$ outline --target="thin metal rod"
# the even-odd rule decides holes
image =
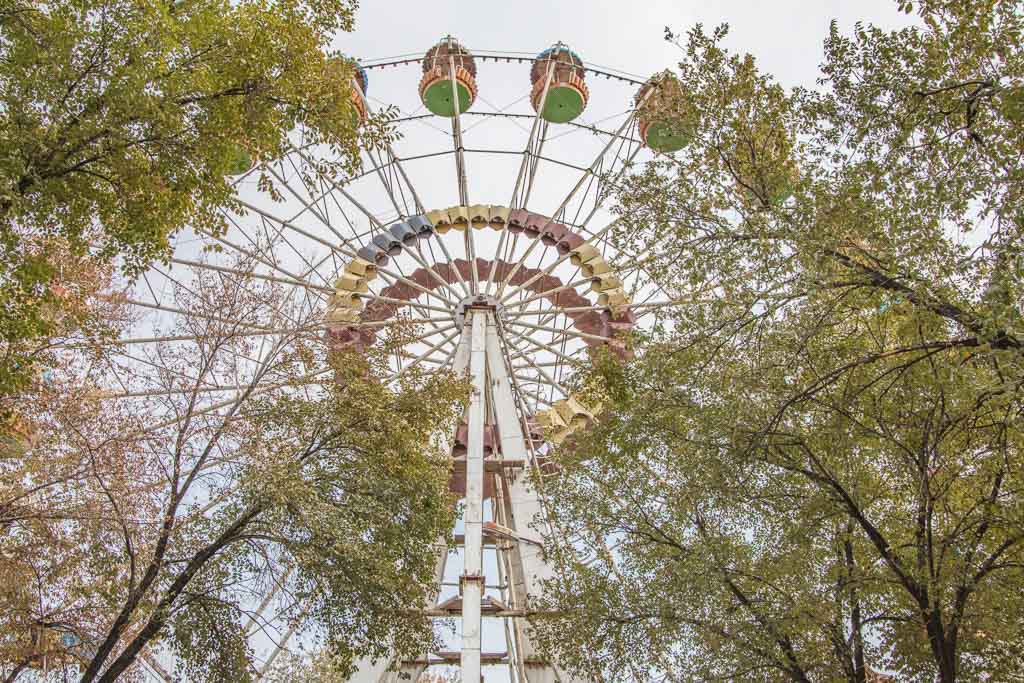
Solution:
[[[170,258],[170,262],[175,264],[218,272],[259,279],[282,284],[286,284],[298,287],[311,291],[329,294],[335,293],[333,288],[319,286],[306,282],[247,271],[184,259]]]
[[[289,221],[285,221],[259,208],[246,203],[239,200],[242,205],[276,222],[309,238],[350,259],[358,256],[348,241],[343,238],[344,246],[334,245],[311,233],[293,224]],[[431,296],[454,306],[454,301],[422,286],[401,274],[397,273],[385,268],[378,268],[376,272],[393,282],[401,282]],[[418,306],[414,302],[412,306]],[[335,291],[331,289],[326,291]]]
[[[412,302],[407,300],[390,297],[386,297],[370,293],[358,295],[364,299],[369,299],[397,305],[413,307],[417,309],[439,312],[451,315],[451,309],[417,302]]]
[[[148,308],[165,312],[178,314],[192,318],[197,318],[217,322],[222,322],[232,324],[242,324],[241,320],[222,317],[194,311],[128,298],[120,299],[113,297],[104,296],[98,297],[112,302],[116,301],[130,305],[139,307]],[[273,328],[251,323],[249,323],[244,326],[254,329],[264,331],[272,331]]]
[[[612,338],[604,336],[581,332],[576,330],[537,325],[529,323],[512,321],[509,325],[541,331],[553,332],[556,333],[556,338],[565,335],[601,342],[612,341]],[[549,343],[554,342],[553,338]]]
[[[510,201],[510,206],[515,207],[523,206],[516,203],[519,195],[519,191],[526,172],[527,167],[537,133],[540,128],[541,114],[543,111],[551,82],[551,78],[555,64],[555,60],[551,59],[545,75],[545,83],[540,103],[533,118],[531,129],[523,154],[519,170]]]
[[[456,330],[415,358],[412,362],[408,364],[400,370],[387,377],[384,382],[391,382],[398,378],[407,371],[421,362],[427,357],[441,348],[444,344],[449,343],[460,334],[460,330]],[[442,328],[438,331],[446,331],[455,328],[455,324]]]
[[[558,387],[566,396],[569,393],[554,380],[543,368],[544,364],[540,364],[536,363],[529,353],[523,349],[511,339],[506,337],[503,341],[514,350],[521,353],[521,357],[527,362],[528,366],[518,366],[519,367],[531,367],[539,375]],[[513,366],[510,361],[508,366],[514,370],[517,366]]]
[[[548,345],[523,335],[515,330],[510,328],[505,328],[505,331],[519,339],[521,339],[530,345],[553,354],[568,363],[576,363],[578,359],[574,359],[569,356],[562,353],[556,349]],[[528,351],[523,350],[510,356],[509,359],[510,361],[526,355]]]
[[[530,166],[529,177],[522,202],[523,207],[529,206],[528,205],[541,159],[543,159],[543,150],[547,139],[548,123],[546,120],[542,125],[542,130],[540,138]]]
[[[536,281],[541,278],[551,274],[555,268],[567,260],[571,259],[571,254],[566,254],[561,256],[543,270],[530,277],[516,288],[511,290],[508,294],[500,299],[501,303],[506,301],[527,288]],[[584,240],[584,244],[590,244],[592,245],[610,231],[620,220],[616,219],[596,233]]]
[[[591,175],[593,175],[608,151],[614,143],[616,139],[612,138],[605,146],[576,184],[559,206],[552,214],[553,217],[558,216],[561,211],[565,208]],[[636,108],[627,118],[616,131],[616,136],[621,136],[622,132],[633,123],[636,113],[651,94],[649,90],[637,104]]]

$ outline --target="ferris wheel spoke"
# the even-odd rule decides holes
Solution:
[[[497,295],[502,303],[507,301],[517,294],[527,290],[529,286],[541,278],[550,275],[560,265],[571,258],[571,254],[566,254],[559,257],[553,262],[512,290],[505,297],[501,296],[503,287],[499,289]],[[601,239],[617,225],[620,220],[616,219],[590,237],[586,238],[582,244],[596,246],[597,242]],[[518,261],[505,279],[508,283],[524,263],[526,258],[529,254],[529,249],[525,255]]]
[[[538,133],[541,129],[542,115],[550,87],[556,61],[552,59],[549,63],[545,76],[545,82],[539,106],[535,113],[527,142],[522,157],[519,170],[509,205],[516,208],[521,208],[525,206],[526,202],[519,203],[518,200],[521,186],[526,174],[527,166],[531,157],[535,154],[534,147]],[[542,129],[546,132],[546,127]]]
[[[417,191],[411,181],[403,165],[399,156],[395,154],[391,144],[389,142],[386,147],[387,152],[390,158],[390,162],[395,166],[411,193],[416,209],[420,213],[425,213],[426,210]]]
[[[333,234],[337,237],[353,251],[357,251],[358,247],[352,247],[341,233],[336,229],[328,218],[326,210],[322,213],[316,205],[317,200],[312,197],[312,193],[306,183],[304,175],[296,168],[296,174],[303,180],[303,184],[311,198],[308,200],[297,192],[287,180],[271,169],[272,173],[275,177],[304,208],[291,218],[286,220],[270,216],[264,212],[260,212],[264,218],[280,224],[279,234],[286,227],[291,227],[297,219],[307,212],[311,214]],[[318,243],[324,241],[317,238]],[[328,246],[334,246],[327,242]]]
[[[377,271],[383,278],[391,280],[391,284],[400,283],[412,288],[421,293],[438,300],[452,307],[455,305],[455,301],[437,292],[421,285],[405,276],[383,268],[378,267]],[[414,307],[420,306],[419,302],[411,300],[408,304]]]
[[[411,257],[436,281],[445,289],[450,292],[458,299],[462,298],[459,292],[445,279],[440,276],[431,263],[425,260],[419,251],[417,243],[416,249],[407,248],[402,251]],[[453,300],[448,299],[451,304]]]
[[[145,337],[120,338],[104,342],[85,342],[67,345],[67,348],[99,348],[168,343],[175,342],[205,342],[219,337],[216,333],[204,334],[160,335]],[[300,328],[244,331],[233,336],[240,337],[265,337],[284,334],[302,334],[314,332],[328,328],[328,324],[320,324]]]
[[[159,364],[150,359],[145,358],[128,353],[123,347],[115,346],[117,347],[106,347],[102,350],[111,358],[111,362],[115,362],[122,358],[129,360],[133,363],[145,365],[163,373],[168,373],[191,383],[198,383],[198,379],[174,368],[167,367]]]
[[[290,561],[281,577],[271,576],[274,584],[272,589],[266,592],[266,594],[255,612],[250,613],[243,630],[247,636],[253,635],[261,626],[258,622],[262,620],[264,614],[278,594],[285,590],[285,585],[290,577],[294,569],[294,563]]]
[[[436,336],[445,334],[456,328],[456,324],[454,318],[449,318],[449,324],[441,326],[437,326],[413,336],[409,341],[410,344],[421,343],[427,343],[427,340]]]
[[[469,206],[468,180],[466,171],[465,156],[465,147],[462,135],[459,87],[456,77],[455,57],[449,54],[449,84],[451,89],[454,112],[452,119],[452,135],[456,164],[456,179],[460,206]],[[470,264],[471,286],[468,292],[474,294],[479,292],[479,275],[475,255],[475,249],[473,231],[468,225],[464,235],[464,246],[466,257]]]
[[[443,315],[427,316],[426,323],[430,325],[431,329],[407,341],[408,344],[414,344],[418,342],[423,342],[435,336],[446,332],[455,329],[455,315]],[[400,349],[395,349],[395,360],[398,367],[398,374],[402,373],[405,369],[401,367],[401,359],[403,356]],[[453,343],[449,340],[442,339],[438,343],[438,347],[443,345]],[[451,322],[451,325],[442,326],[437,324],[444,322]],[[434,347],[427,351],[428,355],[437,349]],[[426,358],[421,358],[416,362],[422,362]]]
[[[508,230],[502,230],[500,233],[498,244],[494,252],[495,260],[499,260],[505,243]],[[496,266],[489,269],[487,278],[484,286],[483,293],[486,294],[490,293],[491,286],[494,281],[494,276],[498,269]]]
[[[245,271],[234,268],[178,258],[170,258],[168,262],[198,269],[235,275],[245,278],[253,278],[301,288],[308,291],[320,294],[321,298],[334,292],[333,288],[314,285],[308,282],[302,281],[292,276],[286,278],[250,271]]]
[[[552,304],[549,307],[547,315],[540,318],[535,324],[540,325],[546,325],[555,321],[558,317],[558,316],[563,314],[563,309]],[[564,317],[564,323],[567,327],[571,323],[573,319],[566,315]],[[578,270],[573,274],[573,278],[579,272]]]
[[[508,332],[517,338],[523,341],[530,346],[545,352],[551,353],[556,357],[561,359],[567,363],[572,364],[576,363],[578,359],[574,359],[555,348],[545,343],[524,335],[513,329],[506,328]],[[510,356],[510,361],[520,357],[524,357],[530,352],[529,349],[520,349],[517,353]]]
[[[547,343],[552,344],[557,340],[563,337],[571,337],[600,342],[612,341],[612,338],[604,336],[581,332],[566,328],[560,328],[533,324],[522,322],[511,322],[511,326],[539,331],[550,332],[554,334],[553,338]]]
[[[454,273],[461,289],[462,289],[467,297],[470,296],[470,289],[462,276],[461,272],[458,268],[454,268]],[[444,240],[438,236],[437,242],[444,256],[449,264],[454,264],[454,260],[448,250]]]
[[[526,375],[516,374],[515,378],[523,384],[534,384],[540,387],[549,387],[553,390],[560,392],[564,395],[569,395],[564,387],[556,381],[534,375]],[[548,403],[551,404],[553,399],[549,397]]]
[[[577,221],[572,224],[584,228],[590,224],[590,223],[603,206],[610,194],[599,190],[595,194],[596,198],[594,204],[585,218],[581,221]],[[643,145],[637,144],[630,153],[615,175],[607,184],[613,187],[618,187],[622,177],[629,168],[640,150],[643,149]],[[580,211],[585,203],[581,199]]]
[[[458,350],[458,345],[454,343],[451,343],[451,347],[442,358],[436,359],[429,355],[425,357],[420,357],[418,362],[437,365],[441,368],[450,368],[453,360]]]
[[[474,231],[473,227],[466,227],[464,238],[464,243],[467,259],[470,265],[470,273],[472,281],[472,285],[471,290],[474,294],[480,291],[479,284],[479,275],[477,262],[475,254]]]
[[[522,363],[513,365],[513,368],[518,369],[522,369],[531,367],[540,368],[555,368],[562,364],[561,360],[556,361],[536,362],[536,361],[523,364]],[[518,347],[515,347],[518,351]]]
[[[245,256],[271,268],[297,281],[305,281],[305,276],[295,274],[283,268],[278,264],[276,259],[268,259],[244,246],[236,244],[225,238],[200,228],[195,228],[198,232]],[[310,270],[306,272],[313,272],[312,263],[293,246],[284,239],[278,231],[278,236],[293,250]],[[252,243],[255,248],[260,249],[259,244],[249,235],[245,232],[240,230],[241,234]],[[265,250],[273,256],[273,239],[267,234],[269,244]],[[316,272],[325,285],[329,285],[328,281],[318,272]],[[233,218],[228,218],[238,227]]]
[[[348,191],[332,179],[328,177],[326,179],[336,193],[339,194],[352,204],[359,212],[361,212],[376,229],[381,230],[384,228],[384,224]],[[309,164],[315,168],[316,162],[299,150],[292,148],[299,156]],[[343,242],[348,243],[344,236],[338,235]]]
[[[446,335],[443,339],[430,347],[425,351],[418,355],[408,364],[401,369],[385,378],[384,382],[389,383],[394,381],[399,378],[406,372],[420,363],[425,359],[445,345],[451,343],[455,338],[461,334],[461,330],[457,329]],[[454,324],[445,329],[457,328]]]
[[[400,156],[396,155],[390,142],[386,142],[385,147],[390,159],[388,165],[394,165],[403,179],[411,194],[417,210],[422,213],[425,209],[422,203],[419,195],[410,180],[401,162]],[[361,87],[354,87],[353,90],[362,101],[364,106],[368,112],[372,113],[374,111]],[[356,86],[355,80],[353,77],[353,85]]]
[[[401,218],[409,215],[406,207],[400,207],[391,183],[384,174],[388,171],[381,168],[381,165],[371,149],[365,149],[366,155],[368,157],[378,179],[383,187],[393,206],[397,215]]]
[[[550,316],[552,312],[550,308],[540,308],[523,311],[510,311],[506,312],[506,317],[512,318],[540,316]],[[571,313],[607,310],[608,306],[596,305],[591,306],[568,307],[557,309],[562,313]]]
[[[540,241],[538,238],[537,240],[531,240],[524,252],[499,285],[495,295],[500,301],[504,301],[509,297],[501,297],[513,277],[522,267],[529,256]]]
[[[273,367],[272,363],[279,355],[283,342],[279,340],[256,363],[253,376],[236,397],[203,407],[197,407],[195,399],[199,392],[188,394],[193,397],[185,408],[183,415],[180,406],[169,406],[175,416],[141,428],[134,433],[141,436],[173,426],[188,423],[197,418],[214,412],[227,407],[227,413],[217,416],[221,421],[221,426],[213,438],[217,439],[228,421],[248,399],[255,395],[267,392],[278,387],[274,385],[266,386],[259,383]],[[195,382],[192,389],[198,389],[203,376],[208,375],[207,368]],[[324,373],[322,369],[309,375],[313,376]],[[288,386],[293,382],[285,382],[278,386]]]
[[[288,229],[313,241],[344,254],[349,257],[355,256],[358,249],[354,247],[328,223],[324,225],[341,240],[342,246],[337,245],[295,224],[295,218],[285,219],[242,199],[236,199],[237,203],[245,209],[253,212],[284,229]],[[296,215],[301,216],[304,211]]]
[[[265,218],[261,218],[259,223],[267,243],[265,247],[261,245],[259,241],[246,233],[241,233],[256,251],[252,251],[250,257],[278,271],[289,275],[297,280],[309,282],[314,274],[324,286],[330,286],[330,282],[311,261],[311,260],[292,244],[283,233],[282,229],[277,229],[272,237],[268,226],[268,222]],[[301,262],[304,268],[301,272],[290,274],[281,267],[280,259],[274,246],[279,241],[285,243]],[[222,243],[248,256],[244,250],[224,240]],[[262,257],[263,252],[267,254],[266,258]]]
[[[240,396],[189,411],[184,415],[164,420],[142,428],[138,434],[145,434],[174,426],[201,416],[209,415],[227,407],[228,413],[216,416],[224,420],[230,419],[240,406],[253,397],[273,391],[307,383],[316,378],[334,371],[330,367],[308,373],[299,377],[280,382],[261,384],[258,379],[245,385]]]
[[[163,277],[165,281],[172,284],[181,290],[198,299],[202,299],[201,294],[174,276],[169,272],[165,272],[156,266],[151,266],[151,270]],[[288,294],[286,298],[290,300],[293,293],[300,291],[304,294],[310,294],[304,283],[297,283],[283,280],[279,283],[286,284],[299,285],[298,289],[294,287]],[[276,311],[293,325],[299,325],[294,317],[282,311]],[[185,260],[184,259],[168,259],[172,264],[177,262],[182,265],[196,264]],[[282,280],[274,276],[256,275],[257,279],[265,279],[270,278],[273,280]],[[253,276],[252,272],[236,271],[232,274],[248,276]],[[152,287],[146,278],[147,287],[155,297]],[[312,292],[320,300],[323,296],[318,292]]]
[[[278,218],[267,212],[252,206],[244,202],[240,202],[247,208],[251,208],[270,220],[279,222],[283,227],[297,232],[335,251],[349,259],[357,257],[356,252],[347,244],[343,247],[332,244],[285,220]],[[385,268],[378,267],[377,272],[383,277],[390,280],[392,284],[400,282],[409,286],[420,292],[438,299],[448,304],[454,304],[452,300],[418,284],[405,276]],[[326,290],[333,293],[333,288]]]
[[[148,650],[144,650],[140,652],[139,656],[149,670],[166,683],[174,683],[175,679]]]
[[[449,315],[447,316],[435,316],[424,318],[418,318],[402,319],[401,322],[405,324],[416,325],[421,325],[454,320],[454,316]],[[385,320],[381,321],[362,321],[351,324],[363,328],[379,328],[388,327],[396,324],[396,320]],[[437,334],[438,329],[432,329],[430,334]]]
[[[454,56],[449,55],[449,78],[452,95],[452,102],[454,109],[454,115],[452,119],[452,134],[456,159],[457,184],[459,192],[460,204],[464,206],[469,206],[469,200],[465,162],[464,147],[461,126],[461,104],[459,94],[459,85],[456,79],[456,70]]]
[[[525,394],[528,397],[533,399],[534,405],[542,404],[548,406],[553,406],[552,402],[544,398],[544,397],[537,393],[524,388],[523,383],[516,381],[516,391],[521,394]]]
[[[513,374],[517,377],[522,376],[515,373],[516,367],[527,367],[531,369],[538,375],[543,378],[552,385],[555,386],[566,395],[569,393],[560,385],[556,381],[553,377],[543,369],[543,365],[536,363],[525,351],[523,357],[527,362],[527,366],[512,366]],[[506,343],[517,351],[522,349],[511,340],[506,338]]]
[[[236,319],[213,315],[208,313],[180,308],[156,303],[152,303],[132,298],[123,298],[118,300],[125,304],[141,308],[147,308],[158,311],[176,314],[188,319],[199,319],[232,324],[237,324],[242,322]],[[271,331],[272,328],[252,323],[247,323],[246,326],[251,329],[261,331]]]
[[[298,630],[309,613],[309,608],[305,607],[297,618],[289,625],[280,642],[276,643],[274,649],[264,662],[262,667],[257,670],[255,678],[256,683],[262,681],[272,666],[277,657],[286,649],[289,642]]]
[[[574,186],[566,197],[552,214],[553,218],[560,215],[587,181],[590,178],[595,175],[595,171],[600,165],[605,156],[614,144],[615,140],[634,122],[636,110],[634,110],[617,130],[615,136],[602,149],[596,158],[586,170]]]
[[[536,144],[536,149],[532,155],[530,160],[527,184],[523,193],[522,204],[523,208],[528,205],[536,177],[540,162],[543,157],[543,150],[546,142],[549,125],[547,121],[543,121],[541,125],[541,134]]]
[[[432,290],[423,287],[400,273],[396,274],[386,269],[378,268],[378,272],[386,278],[392,278],[392,284],[396,281],[401,282],[416,289],[421,292],[439,299],[451,305],[453,301],[436,293]],[[296,193],[292,189],[292,192],[300,202],[307,206],[311,213],[334,233],[339,236],[352,253],[346,255],[350,257],[356,256],[354,247],[332,227],[329,221]],[[404,250],[422,265],[436,280],[458,296],[433,268],[425,262],[411,249]],[[302,234],[312,238],[335,251],[342,251],[334,245],[327,243],[292,225],[290,221],[281,221],[282,226],[298,230]],[[347,197],[361,209],[370,220],[372,225],[382,228],[382,224],[353,199],[345,193]],[[290,187],[283,178],[277,176],[280,181]],[[334,188],[341,190],[334,184]],[[265,217],[267,214],[262,212]]]
[[[405,352],[402,352],[398,354],[401,358],[408,359],[414,359],[419,358],[420,363],[442,367],[448,364],[442,359],[434,358],[433,356],[429,356],[420,358],[417,354],[413,354]]]
[[[588,285],[592,282],[591,278],[584,278],[569,283],[534,295],[512,303],[506,304],[506,308],[518,308],[534,301],[541,299],[545,299],[550,296],[565,291],[571,290],[584,285]]]
[[[414,307],[421,310],[439,312],[447,314],[451,312],[450,308],[421,303],[414,303],[404,299],[389,297],[369,293],[360,295],[361,298],[366,299],[380,301],[385,303],[408,307]]]
[[[105,394],[102,398],[111,399],[156,397],[167,396],[190,396],[196,394],[203,394],[241,391],[247,388],[247,384],[236,384],[234,385],[201,385],[187,388],[173,389],[156,389],[132,391],[127,391],[117,394]],[[302,381],[302,384],[321,384],[325,380],[315,379]]]

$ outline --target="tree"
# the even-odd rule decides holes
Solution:
[[[61,333],[47,310],[61,305],[70,278],[50,249],[56,239],[70,259],[91,261],[93,268],[116,262],[130,277],[168,253],[171,237],[185,225],[216,231],[221,227],[220,208],[231,203],[230,179],[254,160],[278,157],[295,136],[331,146],[338,156],[333,170],[342,172],[358,163],[356,121],[351,92],[352,63],[324,50],[334,31],[351,29],[355,3],[350,0],[303,1],[223,0],[2,0],[0,8],[0,318],[4,356],[0,365],[0,391],[9,392],[30,382],[37,340]]]
[[[450,528],[454,511],[448,488],[448,456],[431,435],[454,427],[465,386],[453,377],[412,373],[395,392],[376,380],[385,360],[373,354],[328,357],[319,334],[322,311],[269,286],[257,288],[246,278],[203,271],[176,293],[176,303],[192,312],[169,331],[173,338],[123,360],[120,345],[96,346],[97,362],[88,368],[80,362],[52,380],[50,392],[63,400],[33,412],[48,424],[22,458],[4,461],[0,566],[5,576],[27,578],[4,590],[0,644],[6,681],[31,669],[78,670],[82,681],[113,681],[163,652],[172,652],[181,667],[174,674],[193,680],[252,680],[259,672],[249,636],[256,631],[272,633],[283,646],[295,632],[321,649],[321,663],[343,676],[356,656],[420,650],[432,635],[428,621],[407,609],[423,601],[432,584],[437,539]],[[258,322],[290,332],[253,339],[250,326]],[[147,390],[135,392],[148,358],[161,368],[146,378]]]
[[[553,548],[571,571],[550,586],[551,607],[564,616],[540,623],[548,646],[586,671],[581,644],[606,676],[681,680],[868,680],[873,669],[896,670],[901,681],[1002,679],[1020,671],[1024,621],[1021,421],[1024,343],[1019,159],[1024,151],[1019,103],[1024,82],[1021,14],[1016,3],[915,2],[921,25],[892,32],[858,24],[852,37],[830,32],[820,89],[786,91],[758,71],[752,58],[727,54],[718,44],[726,29],[691,31],[677,77],[687,98],[666,111],[691,141],[674,159],[661,158],[635,177],[620,194],[622,249],[651,255],[650,276],[679,301],[627,368],[605,363],[595,372],[609,409],[593,433],[562,450],[554,504],[564,524],[587,540],[587,557],[576,548]]]

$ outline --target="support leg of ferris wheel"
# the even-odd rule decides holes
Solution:
[[[524,472],[515,477],[503,477],[499,483],[504,495],[497,498],[503,504],[502,517],[506,520],[516,539],[509,554],[509,580],[513,603],[518,610],[528,611],[533,598],[540,594],[542,581],[552,576],[553,571],[543,555],[543,545],[549,530],[542,523],[541,505],[538,493]],[[507,351],[494,316],[489,314],[486,344],[487,372],[491,393],[492,408],[499,437],[499,454],[504,459],[527,463],[529,456],[522,424],[517,411],[509,369]],[[519,668],[529,683],[548,683],[558,680],[567,682],[572,679],[542,659],[524,628],[520,633],[518,645]]]
[[[491,460],[529,463],[530,453],[516,401],[501,324],[494,305],[468,306],[456,361],[456,372],[469,371],[472,389],[467,415],[468,427],[463,548],[464,564],[459,583],[462,638],[458,661],[463,681],[480,681],[482,668],[482,606],[486,582],[483,559],[484,535],[484,485]],[[543,523],[540,495],[524,470],[512,475],[509,468],[499,466],[494,474],[496,490],[493,501],[502,508],[494,516],[503,522],[510,597],[509,611],[517,621],[530,612],[532,602],[541,592],[542,581],[554,575],[542,548],[550,530]],[[508,652],[504,663],[513,663],[524,683],[580,683],[541,657],[525,623],[514,623],[512,642],[505,642]],[[429,656],[410,661],[361,662],[359,673],[349,680],[361,683],[392,683],[401,680],[415,680],[432,661]],[[490,457],[485,457],[484,432],[495,427],[499,438]],[[436,595],[443,577],[444,561],[442,550],[438,562]]]

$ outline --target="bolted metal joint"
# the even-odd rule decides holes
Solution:
[[[455,311],[455,317],[456,325],[461,329],[464,325],[467,312],[469,308],[476,309],[493,311],[498,319],[503,322],[507,322],[507,314],[504,305],[494,296],[483,294],[476,294],[464,298],[457,305]]]

